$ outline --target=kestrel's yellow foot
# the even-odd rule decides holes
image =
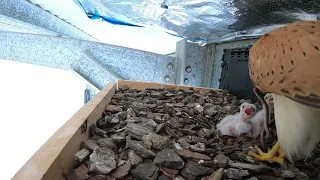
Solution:
[[[271,163],[274,162],[276,162],[283,165],[284,161],[285,154],[280,148],[279,142],[277,142],[273,147],[272,149],[267,152],[269,153],[264,153],[261,149],[256,146],[255,147],[259,154],[259,155],[255,153],[251,152],[249,152],[249,155],[257,159],[258,160],[263,161],[267,161]],[[280,155],[276,156],[278,152],[279,154]]]

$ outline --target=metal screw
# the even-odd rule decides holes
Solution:
[[[169,82],[170,81],[170,77],[169,76],[165,76],[165,82]]]
[[[171,63],[170,63],[166,66],[170,69],[172,69],[173,68],[173,64]]]
[[[185,70],[186,70],[187,73],[190,73],[192,70],[191,66],[187,66]]]
[[[185,78],[184,80],[184,84],[187,85],[189,82],[188,78]]]

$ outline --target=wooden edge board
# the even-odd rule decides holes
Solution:
[[[142,82],[126,80],[118,80],[117,85],[117,89],[120,87],[127,85],[129,88],[134,89],[138,89],[153,88],[163,88],[174,89],[178,89],[187,90],[192,88],[193,89],[197,91],[205,92],[216,91],[222,91],[221,89],[207,88],[198,87],[190,86],[186,86],[170,84],[165,84],[146,82]]]
[[[74,163],[74,154],[80,150],[80,146],[81,142],[88,139],[88,130],[91,124],[94,124],[101,116],[104,111],[106,106],[110,101],[115,92],[116,88],[116,83],[111,83],[102,90],[91,100],[85,105],[75,114],[58,130],[45,142],[42,146],[22,167],[15,175],[12,179],[26,180],[49,179],[64,179],[62,172],[66,173],[73,167]],[[86,122],[86,133],[83,132],[81,126],[85,124]]]

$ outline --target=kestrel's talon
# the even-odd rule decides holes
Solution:
[[[276,163],[282,164],[284,163],[284,159],[285,155],[284,153],[280,148],[279,142],[277,142],[273,147],[272,149],[267,152],[269,153],[265,153],[257,146],[255,146],[255,148],[258,152],[258,154],[251,152],[249,152],[249,155],[255,158],[260,161],[267,161],[271,163],[274,162],[278,162]],[[277,153],[279,153],[279,156],[276,156]]]

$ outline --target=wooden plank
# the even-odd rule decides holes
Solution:
[[[147,82],[142,82],[126,80],[119,80],[117,84],[117,87],[125,86],[126,84],[129,88],[136,89],[154,88],[161,88],[178,89],[187,90],[191,88],[192,88],[197,91],[205,92],[216,91],[222,91],[221,89],[205,88],[200,87],[186,86],[170,84],[163,84]]]
[[[29,180],[46,179],[63,179],[63,173],[67,173],[73,166],[75,162],[74,157],[75,153],[80,150],[80,146],[81,142],[88,139],[88,128],[100,118],[106,106],[110,101],[115,92],[116,88],[116,83],[111,83],[102,90],[91,100],[85,105],[69,120],[38,150],[16,174],[13,179]],[[87,122],[86,132],[83,132],[82,127],[80,127]]]

